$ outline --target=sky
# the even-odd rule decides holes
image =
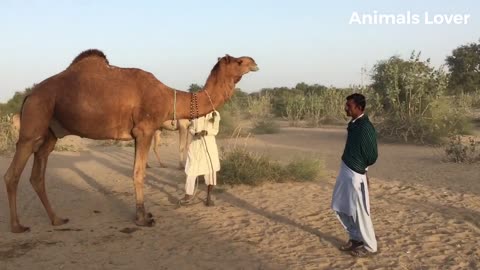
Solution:
[[[260,68],[259,72],[245,75],[236,86],[247,92],[253,92],[268,87],[294,86],[300,82],[340,87],[366,82],[368,73],[362,78],[362,67],[370,72],[377,62],[396,55],[407,59],[413,50],[421,53],[423,59],[431,58],[432,65],[439,67],[456,47],[473,42],[478,42],[480,38],[480,0],[426,0],[422,1],[402,0],[375,0],[311,1],[253,0],[231,1],[222,0],[182,1],[62,0],[0,0],[0,103],[8,100],[16,91],[20,91],[64,70],[79,53],[87,49],[95,48],[104,52],[112,65],[123,67],[135,67],[151,72],[162,82],[173,88],[185,90],[193,83],[203,85],[217,58],[229,54],[233,56],[249,56],[254,58]],[[361,24],[354,20],[355,13],[359,16],[379,14],[393,14],[397,23]],[[462,16],[466,14],[469,18],[461,24],[448,24],[445,20],[438,24],[426,24],[433,21],[433,16]],[[407,12],[420,17],[418,24],[406,24],[399,21],[398,16],[407,16]]]

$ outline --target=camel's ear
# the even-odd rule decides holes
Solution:
[[[229,64],[232,57],[228,54],[225,55],[226,63]]]
[[[222,58],[221,57],[217,57],[217,62],[221,60]]]

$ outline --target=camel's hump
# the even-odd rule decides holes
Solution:
[[[82,52],[76,57],[75,58],[70,65],[71,66],[76,63],[80,61],[85,58],[90,57],[98,57],[103,58],[106,62],[106,64],[109,64],[108,60],[105,54],[101,51],[97,49],[89,49]]]

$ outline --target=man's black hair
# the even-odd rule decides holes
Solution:
[[[362,111],[364,111],[366,104],[366,100],[364,95],[357,93],[353,93],[355,94],[350,95],[346,98],[347,102],[348,100],[352,100],[354,101],[356,105],[360,107]]]

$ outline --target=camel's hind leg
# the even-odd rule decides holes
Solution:
[[[135,223],[140,226],[153,226],[155,222],[151,214],[150,213],[146,213],[144,205],[144,182],[146,162],[148,157],[148,153],[151,144],[154,131],[151,131],[136,127],[135,127],[132,132],[135,138],[135,152],[134,171],[134,175],[133,177],[135,190],[136,206],[136,218]]]
[[[10,219],[11,231],[14,233],[19,233],[24,232],[30,229],[21,225],[18,218],[16,201],[18,184],[21,174],[29,158],[33,151],[33,141],[17,141],[16,151],[12,161],[4,177],[5,182],[8,195],[8,199],[10,208]]]
[[[53,151],[56,143],[57,139],[50,129],[47,136],[45,139],[45,141],[35,153],[34,156],[34,161],[30,181],[33,187],[40,199],[51,221],[52,225],[56,226],[58,225],[62,225],[68,222],[68,219],[63,219],[56,216],[51,206],[46,193],[45,182],[45,173],[49,154]]]
[[[161,130],[157,130],[156,132],[155,130],[153,141],[153,150],[156,157],[158,161],[161,168],[166,168],[167,166],[162,162],[161,161],[159,152],[160,152],[159,150],[161,142]]]
[[[185,168],[186,158],[187,153],[189,144],[191,140],[191,136],[187,129],[185,128],[180,127],[179,130],[179,152],[180,156],[179,165],[179,169],[183,169]]]

